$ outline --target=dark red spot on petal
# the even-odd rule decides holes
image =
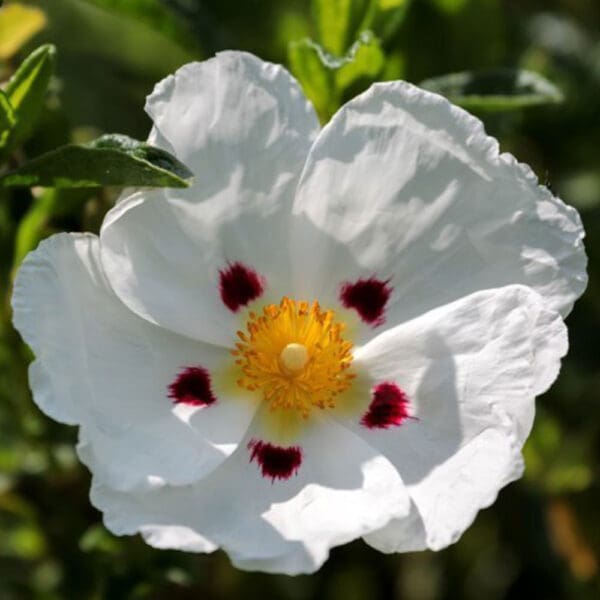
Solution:
[[[384,321],[384,313],[386,305],[392,292],[392,288],[389,285],[389,280],[380,280],[372,277],[367,279],[360,279],[354,283],[344,283],[341,288],[340,299],[344,306],[356,310],[363,321],[373,326],[381,325]]]
[[[259,297],[264,292],[264,281],[257,273],[240,262],[231,263],[227,268],[219,271],[220,281],[219,287],[221,298],[224,303],[231,311],[235,312],[253,300]]]
[[[212,390],[208,371],[202,367],[187,367],[177,375],[176,379],[168,386],[169,392],[169,396],[176,403],[180,403],[197,406],[201,406],[213,404],[217,400]]]
[[[381,383],[374,388],[372,395],[372,400],[366,413],[361,420],[361,424],[369,429],[378,428],[386,429],[392,426],[397,426],[402,424],[407,418],[411,418],[408,412],[409,401],[406,395],[396,384],[390,383]]]
[[[273,480],[278,479],[284,480],[289,479],[292,475],[297,473],[302,461],[302,452],[301,448],[296,446],[290,447],[282,447],[258,440],[251,440],[248,445],[248,449],[251,451],[250,462],[256,460],[260,466],[262,475]]]

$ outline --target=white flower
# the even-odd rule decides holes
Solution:
[[[106,217],[100,235],[62,234],[51,237],[26,259],[16,279],[13,302],[16,326],[37,356],[29,375],[36,402],[51,418],[80,426],[79,456],[93,473],[92,502],[104,513],[106,526],[116,534],[140,533],[153,546],[207,552],[223,547],[238,567],[288,573],[312,572],[326,560],[330,548],[360,537],[384,552],[442,548],[456,541],[481,508],[492,504],[499,489],[522,474],[521,448],[533,422],[534,398],[552,384],[568,344],[563,318],[587,283],[579,215],[538,184],[533,174],[486,136],[480,122],[444,99],[403,82],[380,83],[347,104],[321,131],[310,105],[286,70],[243,53],[225,52],[209,61],[187,65],[158,85],[145,106],[154,123],[149,141],[170,151],[195,171],[195,185],[189,190],[139,191],[123,199]]]

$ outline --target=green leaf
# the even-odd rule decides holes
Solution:
[[[403,21],[409,7],[411,0],[371,0],[370,6],[359,29],[362,30],[373,30],[379,38],[386,40],[394,34]]]
[[[43,11],[35,7],[26,6],[18,3],[14,3],[0,9],[0,59],[5,60],[13,56],[26,42],[46,26],[46,19]]]
[[[317,38],[321,45],[330,53],[339,56],[345,53],[353,36],[353,17],[366,6],[366,1],[348,0],[313,0],[312,6],[317,32]]]
[[[336,85],[340,90],[344,90],[364,80],[368,83],[376,78],[383,69],[385,62],[385,56],[378,39],[369,32],[364,32],[353,46],[351,52],[352,58],[338,69],[335,74],[335,79]]]
[[[0,149],[4,146],[9,136],[11,130],[15,122],[15,118],[13,109],[6,95],[0,89]]]
[[[343,92],[350,88],[354,91],[355,87],[364,87],[373,81],[381,71],[385,63],[385,56],[378,40],[370,31],[364,31],[343,56],[334,55],[312,40],[307,38],[298,42],[291,42],[288,49],[288,57],[292,73],[298,78],[307,96],[316,108],[322,123],[327,122],[340,106]]]
[[[166,187],[181,188],[188,187],[193,175],[189,169],[166,151],[120,134],[107,134],[88,144],[71,144],[61,147],[37,157],[18,169],[0,177],[0,186],[86,187],[112,186],[127,187]]]
[[[16,121],[7,144],[12,148],[27,139],[34,129],[43,106],[48,86],[54,71],[55,57],[55,47],[49,44],[40,47],[30,54],[21,65],[9,81],[5,91],[8,99],[13,108]]]
[[[334,95],[333,75],[331,69],[325,64],[318,45],[308,38],[297,42],[291,42],[288,47],[288,59],[291,70],[301,84],[306,95],[312,102],[322,122],[325,123],[335,111],[337,107]]]
[[[317,40],[324,50],[336,57],[342,57],[348,52],[354,40],[359,39],[363,32],[372,31],[381,39],[387,39],[394,33],[403,20],[411,0],[312,0],[312,10],[316,26]]]
[[[529,71],[504,68],[473,72],[466,72],[451,74],[423,81],[420,86],[428,90],[446,96],[450,101],[471,111],[496,112],[516,110],[532,106],[557,103],[562,102],[563,96],[559,89],[548,80],[537,74]]]

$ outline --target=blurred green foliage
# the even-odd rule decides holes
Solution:
[[[52,44],[47,44],[38,48],[27,57],[6,83],[4,94],[11,108],[13,122],[2,147],[4,156],[27,139],[34,131],[43,108],[48,87],[54,72],[55,48]]]
[[[0,80],[8,81],[34,48],[51,43],[57,48],[55,75],[21,84],[37,98],[30,106],[43,108],[25,131],[0,137],[10,169],[67,142],[85,142],[105,132],[117,131],[143,140],[151,126],[143,111],[144,98],[154,83],[188,60],[201,59],[225,48],[245,49],[290,67],[326,122],[340,104],[376,80],[401,78],[417,82],[465,71],[478,73],[491,69],[525,69],[552,82],[565,98],[563,104],[528,107],[521,101],[509,111],[491,112],[482,105],[471,105],[506,149],[532,165],[544,183],[580,210],[586,229],[591,284],[569,319],[571,348],[557,383],[539,402],[536,424],[525,450],[526,477],[502,491],[493,507],[482,512],[458,544],[442,552],[383,556],[359,542],[334,550],[330,560],[315,576],[294,578],[237,572],[222,553],[206,556],[152,550],[137,538],[116,538],[106,531],[88,499],[89,475],[74,457],[75,430],[50,421],[33,405],[27,385],[27,366],[32,357],[11,326],[8,301],[14,268],[42,237],[61,230],[96,230],[117,193],[115,189],[0,189],[0,529],[0,600],[201,598],[208,599],[242,598],[350,600],[367,598],[408,600],[599,599],[600,523],[600,424],[598,339],[600,334],[600,3],[580,0],[210,0],[27,0],[27,9],[9,2],[0,11]],[[0,127],[12,128],[16,116],[5,100],[16,92],[14,82],[0,94]],[[449,93],[473,96],[473,89],[454,79]],[[495,81],[488,93],[515,96],[517,88],[498,88]],[[49,45],[28,60],[50,59]],[[475,87],[475,95],[487,94],[485,87]]]

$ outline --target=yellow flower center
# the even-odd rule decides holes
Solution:
[[[265,306],[261,314],[250,313],[246,332],[238,331],[240,341],[232,352],[244,375],[236,383],[249,391],[260,391],[272,410],[280,409],[297,410],[305,419],[313,408],[334,408],[336,396],[348,389],[355,375],[349,371],[352,361],[352,344],[342,337],[344,323],[336,322],[333,310],[323,311],[316,300],[311,306],[308,302],[300,302],[284,297],[279,305],[272,304]]]

